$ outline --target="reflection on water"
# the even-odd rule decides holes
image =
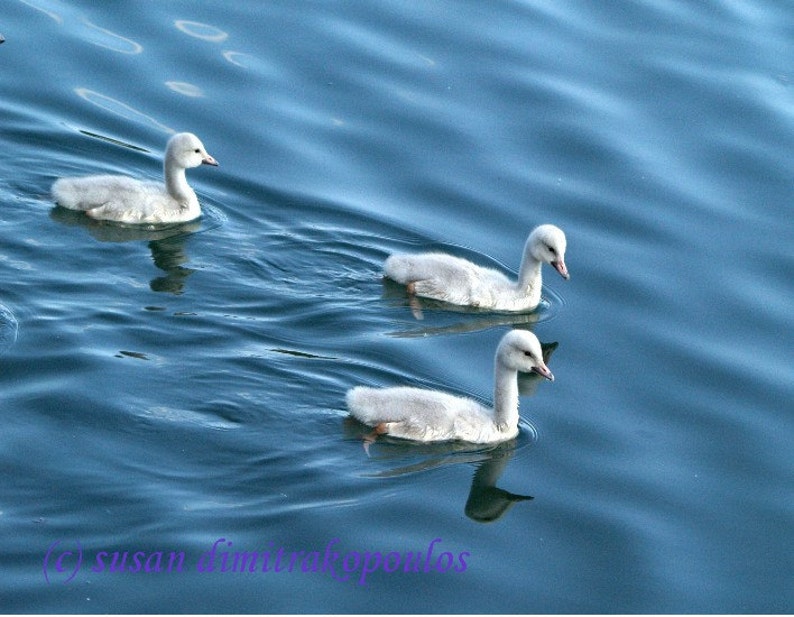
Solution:
[[[120,53],[132,55],[140,54],[143,50],[143,46],[133,40],[93,23],[87,19],[83,18],[79,21],[86,27],[83,29],[70,27],[74,24],[68,24],[72,32],[78,36],[84,34],[82,38],[88,42],[108,50]],[[73,12],[73,8],[64,6],[57,2],[42,0],[35,2],[28,0],[19,0],[19,1],[49,17],[59,24],[64,24],[64,14]]]
[[[77,95],[92,104],[102,109],[127,120],[150,125],[166,133],[171,134],[175,133],[175,130],[159,122],[152,117],[145,114],[118,100],[90,89],[82,87],[79,87],[74,90]]]
[[[222,52],[223,57],[230,63],[243,68],[249,68],[253,61],[254,57],[246,53],[229,50]]]
[[[378,463],[391,460],[420,457],[418,461],[381,471],[365,475],[365,477],[385,479],[413,474],[453,464],[476,464],[469,493],[464,506],[464,514],[476,522],[493,522],[502,517],[512,505],[518,502],[532,500],[532,496],[512,493],[496,486],[508,463],[516,451],[518,438],[490,446],[477,446],[460,442],[428,443],[408,443],[404,441],[386,437],[384,441],[385,448],[380,450],[378,456],[372,457]],[[348,435],[360,433],[363,427],[354,420],[347,418]]]
[[[185,20],[176,20],[174,23],[177,29],[190,36],[212,42],[220,42],[228,38],[228,33],[210,25],[198,22]]]
[[[174,24],[178,30],[192,37],[213,43],[219,43],[224,41],[229,37],[228,33],[214,26],[200,22],[185,20],[176,20]],[[255,61],[255,57],[250,54],[231,50],[223,50],[222,55],[229,63],[242,68],[248,68]],[[168,87],[182,94],[195,97],[203,96],[201,90],[190,84],[179,82],[165,82]]]
[[[475,313],[471,319],[448,325],[417,328],[391,332],[390,335],[399,338],[419,338],[438,335],[445,335],[478,331],[503,326],[511,326],[515,327],[535,325],[541,318],[539,313],[524,314],[520,315],[512,314],[495,314],[487,315]]]
[[[92,31],[89,40],[93,43],[109,50],[130,55],[139,54],[143,51],[143,46],[130,39],[94,24],[87,20],[83,20],[83,23]]]
[[[166,81],[165,84],[168,88],[180,94],[195,98],[205,97],[203,91],[197,86],[186,82],[174,81]]]
[[[62,23],[63,19],[59,12],[58,12],[52,8],[45,8],[42,6],[43,2],[35,2],[35,3],[30,0],[18,0],[22,3],[44,14],[52,19],[58,23]],[[52,2],[48,3],[52,5]]]
[[[128,225],[91,219],[82,212],[70,210],[56,205],[49,214],[52,219],[64,225],[81,227],[87,230],[92,237],[101,242],[112,243],[147,241],[155,265],[165,272],[165,276],[155,277],[150,283],[150,288],[154,291],[178,294],[184,291],[185,281],[195,270],[183,266],[190,260],[184,248],[186,239],[201,228],[202,224],[199,220],[176,224],[160,225]]]
[[[508,461],[514,456],[514,448],[501,443],[500,446],[492,451],[488,459],[479,464],[474,474],[470,491],[464,510],[465,514],[471,519],[482,523],[493,522],[501,518],[516,502],[531,500],[532,496],[516,494],[497,487],[496,483],[504,471]]]
[[[186,280],[195,270],[182,266],[189,261],[184,245],[186,237],[184,234],[165,239],[151,241],[148,245],[152,253],[152,257],[155,265],[166,273],[164,276],[154,278],[150,283],[150,288],[156,292],[166,292],[178,294],[183,292]]]

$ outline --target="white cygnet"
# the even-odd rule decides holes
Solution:
[[[201,216],[201,210],[196,194],[187,182],[184,170],[204,164],[218,166],[216,160],[208,154],[202,142],[192,133],[179,133],[169,139],[166,149],[164,161],[165,184],[138,180],[127,176],[115,175],[98,175],[57,179],[52,187],[52,195],[57,204],[68,209],[85,211],[88,216],[94,219],[136,224],[143,223],[170,223],[190,221]]]
[[[511,439],[518,434],[519,398],[517,371],[534,372],[552,381],[554,376],[544,363],[540,342],[533,333],[523,330],[511,330],[502,339],[495,353],[494,408],[490,409],[469,398],[459,397],[442,392],[412,387],[393,387],[387,388],[355,387],[347,392],[346,401],[351,415],[362,423],[374,427],[373,435],[386,434],[400,438],[424,442],[457,440],[474,443],[493,443]]]
[[[391,255],[385,262],[384,271],[385,276],[407,287],[409,293],[454,304],[501,311],[531,311],[540,304],[542,283],[541,263],[549,263],[566,280],[570,278],[565,264],[566,238],[564,232],[554,225],[545,224],[537,227],[531,232],[526,242],[517,281],[512,281],[501,272],[474,264],[464,259],[442,253],[408,254]]]

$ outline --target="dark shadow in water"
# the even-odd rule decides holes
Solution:
[[[181,235],[161,240],[154,240],[148,243],[152,256],[155,265],[165,272],[164,276],[157,277],[151,280],[150,287],[154,292],[167,292],[175,294],[179,294],[183,292],[186,280],[195,270],[184,266],[189,260],[184,247],[186,236]]]
[[[150,283],[152,291],[179,294],[184,290],[185,280],[195,271],[184,266],[189,260],[185,247],[186,238],[201,228],[200,219],[184,223],[149,225],[127,225],[113,222],[93,220],[83,213],[56,206],[50,212],[51,219],[68,226],[78,226],[87,230],[90,235],[100,242],[115,243],[147,241],[155,266],[165,272],[164,276],[155,277]]]
[[[468,498],[464,508],[464,513],[471,519],[482,523],[493,522],[501,518],[516,502],[532,500],[532,496],[512,493],[496,486],[498,480],[504,471],[508,462],[514,455],[514,448],[499,447],[493,451],[491,457],[479,464],[474,474]]]
[[[543,299],[540,306],[531,312],[523,313],[498,312],[451,304],[436,300],[409,295],[404,286],[383,277],[383,299],[395,306],[404,306],[409,308],[417,322],[422,322],[425,311],[452,314],[466,315],[468,319],[451,324],[410,328],[389,333],[391,336],[408,338],[479,331],[502,326],[530,326],[539,322],[548,320],[551,316],[549,308],[561,303],[555,295],[550,293],[553,302]]]
[[[406,458],[419,459],[414,462],[366,475],[373,478],[388,478],[416,473],[452,464],[477,463],[470,490],[464,509],[465,515],[478,522],[492,522],[498,520],[517,502],[532,500],[532,496],[512,493],[496,486],[509,461],[517,450],[521,437],[496,444],[488,445],[459,442],[442,442],[438,443],[416,442],[393,438],[386,435],[377,438],[368,451],[370,458],[378,462],[387,462],[394,459],[404,463]],[[533,373],[519,375],[519,390],[522,396],[532,396],[545,378]],[[345,433],[348,438],[362,440],[371,433],[371,428],[348,416],[345,420]],[[544,361],[548,363],[552,354],[558,348],[558,342],[542,343]],[[523,432],[529,433],[531,442],[535,437],[534,428],[529,425],[528,431],[525,424]],[[381,444],[381,448],[374,448],[375,444]]]

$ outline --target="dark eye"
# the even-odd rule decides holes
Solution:
[[[529,351],[525,351],[523,352],[526,357],[534,358],[533,354]]]
[[[556,255],[557,253],[554,247],[547,245],[547,247],[546,247],[552,254]]]
[[[197,148],[193,151],[196,153],[200,153],[200,149]]]

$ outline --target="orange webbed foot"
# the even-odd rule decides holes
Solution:
[[[380,423],[375,426],[371,432],[363,436],[363,445],[364,449],[369,457],[369,446],[376,441],[379,435],[385,434],[389,433],[386,424],[387,423]]]

